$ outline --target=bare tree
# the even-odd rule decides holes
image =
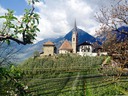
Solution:
[[[128,25],[128,4],[127,0],[114,0],[114,3],[110,6],[108,7],[110,8],[104,7],[103,6],[100,10],[100,12],[96,13],[96,20],[101,23],[100,29],[98,31],[97,29],[97,34],[103,35],[106,39],[107,40],[103,42],[103,47],[107,52],[108,50],[109,55],[111,56],[113,60],[117,62],[119,67],[120,67],[122,72],[124,68],[128,67],[128,32],[127,32],[128,30],[122,29],[124,28],[120,29],[119,27],[126,26]],[[121,38],[122,35],[124,35],[125,36]],[[118,40],[119,39],[121,40]]]
[[[112,6],[108,8],[106,7],[101,8],[99,13],[96,13],[96,17],[98,21],[99,22],[101,23],[101,27],[105,29],[111,30],[115,30],[118,31],[118,27],[125,25],[127,25],[128,23],[128,4],[127,0],[115,0],[116,4],[115,2],[114,5],[110,5]],[[120,32],[127,35],[128,35],[128,33],[124,32]]]

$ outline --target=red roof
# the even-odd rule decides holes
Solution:
[[[46,46],[51,45],[49,46],[54,46],[54,43],[50,41],[47,42],[42,45]]]
[[[73,50],[73,49],[70,43],[69,43],[66,39],[60,47],[59,50]]]

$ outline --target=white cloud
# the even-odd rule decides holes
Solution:
[[[7,11],[7,10],[1,7],[1,4],[0,7],[0,16],[4,15]],[[4,19],[0,19],[0,31],[2,29],[2,25],[5,20]]]
[[[3,15],[8,11],[5,9],[0,6],[0,15]]]
[[[40,40],[46,38],[56,37],[63,36],[73,28],[75,19],[76,19],[78,28],[81,28],[87,32],[91,34],[93,34],[95,33],[95,29],[98,25],[98,24],[95,20],[94,15],[95,11],[92,8],[91,4],[88,3],[84,0],[45,0],[46,4],[42,3],[44,2],[36,3],[36,8],[39,10],[40,18],[41,16],[39,28],[41,32],[39,33],[38,34],[37,40]]]
[[[78,28],[80,28],[89,33],[94,35],[95,31],[95,27],[96,29],[99,25],[95,20],[95,19],[94,15],[100,4],[98,3],[102,3],[103,4],[104,2],[100,0],[44,0],[45,2],[46,3],[42,2],[36,3],[36,7],[38,10],[39,15],[40,13],[40,22],[39,27],[40,31],[41,32],[37,33],[37,41],[47,38],[55,37],[56,38],[60,36],[64,36],[67,33],[74,27],[74,22],[76,18]],[[0,15],[5,13],[6,11],[7,10],[3,9],[0,5]]]

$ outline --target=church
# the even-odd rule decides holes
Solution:
[[[72,31],[72,37],[71,41],[65,40],[59,48],[58,50],[58,54],[65,54],[69,53],[76,54],[83,56],[92,56],[103,55],[107,55],[107,53],[105,52],[101,52],[102,49],[100,45],[95,46],[93,45],[97,45],[93,43],[93,44],[86,41],[82,42],[83,43],[78,44],[78,32],[76,24],[76,21],[74,24],[74,27]],[[54,43],[50,41],[49,41],[43,44],[44,48],[43,46],[44,51],[43,49],[44,54],[42,55],[46,55],[50,56],[54,55],[56,51],[56,47]],[[93,51],[96,50],[98,51]]]
[[[84,55],[88,56],[92,55],[93,47],[91,43],[90,45],[90,43],[86,41],[81,44],[78,45],[78,35],[76,23],[75,21],[73,30],[72,35],[72,42],[71,43],[67,40],[66,39],[60,47],[59,50],[59,54],[63,54],[70,53],[78,54],[82,56],[86,56]],[[93,53],[93,55],[97,55],[95,54]]]

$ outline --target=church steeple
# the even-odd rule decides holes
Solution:
[[[74,26],[73,32],[77,32],[77,26],[76,21],[75,19]]]
[[[77,53],[77,47],[76,49],[77,45],[77,28],[76,21],[75,19],[74,26],[72,33],[72,43],[73,53]]]

